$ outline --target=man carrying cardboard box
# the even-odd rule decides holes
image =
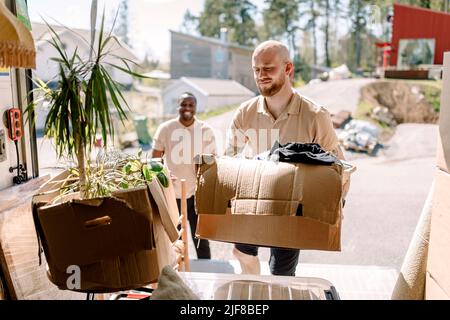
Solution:
[[[289,142],[306,143],[317,143],[324,149],[331,152],[340,159],[344,159],[329,113],[325,108],[302,96],[294,89],[290,80],[294,67],[289,55],[288,47],[277,41],[270,40],[260,44],[255,50],[252,57],[252,66],[256,83],[261,95],[245,102],[239,107],[234,116],[227,140],[226,155],[234,156],[245,151],[245,156],[253,157],[270,149],[276,140],[285,145]],[[273,275],[279,275],[294,276],[299,257],[299,250],[293,249],[272,248],[269,262],[270,270]],[[258,257],[258,247],[250,245],[236,244],[233,253],[241,263],[242,273],[259,274],[260,268]],[[349,187],[349,179],[344,179],[343,193],[345,197]]]
[[[178,102],[179,106],[178,110],[179,114],[178,118],[167,121],[161,124],[158,128],[155,135],[152,154],[152,158],[159,158],[163,157],[172,177],[179,211],[181,206],[181,188],[180,179],[186,179],[187,190],[186,191],[188,216],[192,237],[196,250],[198,259],[211,259],[210,249],[208,240],[195,239],[195,235],[197,223],[197,215],[195,211],[195,200],[194,196],[196,184],[196,174],[194,160],[195,156],[203,153],[216,154],[215,136],[211,128],[204,122],[199,120],[195,117],[197,102],[196,97],[191,93],[186,92],[180,95]]]

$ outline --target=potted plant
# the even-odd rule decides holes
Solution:
[[[111,114],[113,110],[122,122],[127,117],[124,109],[129,107],[121,91],[121,85],[114,80],[108,69],[115,69],[135,77],[144,77],[132,71],[130,67],[134,62],[128,59],[113,54],[110,50],[112,45],[121,45],[114,35],[104,33],[104,15],[103,15],[97,41],[91,41],[91,53],[89,59],[83,60],[76,50],[71,54],[67,53],[57,32],[48,24],[52,37],[48,42],[58,51],[58,56],[50,59],[58,63],[58,80],[56,88],[51,88],[41,80],[35,80],[40,97],[48,103],[49,111],[45,121],[45,135],[54,139],[58,157],[65,156],[76,158],[79,180],[80,197],[85,199],[88,195],[86,169],[88,162],[87,155],[95,141],[97,133],[101,134],[104,147],[108,146],[108,138],[114,136],[114,128]],[[114,60],[119,61],[122,66],[112,62]],[[31,105],[28,110],[33,109],[35,105]]]
[[[94,166],[90,161],[88,155],[99,131],[106,149],[109,136],[113,136],[114,129],[110,110],[114,110],[122,122],[126,117],[124,107],[128,107],[120,86],[109,73],[108,68],[119,70],[135,77],[143,77],[130,69],[131,61],[114,54],[109,50],[112,43],[120,44],[111,32],[104,34],[104,13],[96,42],[93,26],[91,41],[91,53],[89,59],[83,60],[75,50],[72,55],[67,53],[57,32],[48,24],[52,37],[48,42],[58,51],[58,56],[51,59],[58,63],[58,82],[55,89],[40,80],[35,80],[37,90],[50,106],[45,122],[45,136],[53,137],[58,157],[65,155],[76,159],[77,167],[69,169],[42,188],[33,200],[33,215],[38,236],[46,256],[52,282],[64,289],[68,288],[66,266],[79,265],[84,276],[83,281],[77,289],[83,291],[107,289],[117,290],[157,280],[159,270],[168,263],[168,243],[176,241],[178,237],[176,226],[179,213],[167,204],[167,191],[162,190],[170,184],[164,167],[153,161],[141,161],[141,152],[136,156],[122,156],[115,160],[99,158]],[[140,272],[128,274],[128,270],[116,270],[117,266],[141,264]],[[133,231],[138,234],[123,239],[123,235]],[[113,59],[118,60],[122,64],[112,63]],[[154,192],[159,193],[157,198],[151,196]],[[33,104],[26,111],[34,110]],[[160,246],[158,250],[158,236]]]

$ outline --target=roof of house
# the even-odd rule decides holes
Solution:
[[[256,95],[252,91],[247,88],[239,83],[233,80],[222,79],[204,78],[182,77],[171,85],[167,87],[164,91],[168,91],[177,86],[181,83],[184,83],[194,88],[199,91],[206,96],[252,96]]]
[[[170,30],[171,33],[179,35],[193,39],[202,41],[207,42],[212,44],[224,46],[232,48],[237,48],[248,51],[253,52],[254,48],[252,47],[240,45],[236,43],[225,42],[217,38],[213,38],[209,37],[195,35],[189,34],[184,33],[172,30]]]

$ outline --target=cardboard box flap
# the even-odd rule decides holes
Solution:
[[[197,176],[196,202],[198,214],[224,214],[229,206],[233,214],[249,214],[287,216],[303,216],[334,225],[338,220],[340,215],[342,199],[342,167],[338,164],[330,166],[303,164],[295,164],[278,162],[230,158],[217,158],[215,163],[201,164]]]
[[[238,179],[239,171],[235,164],[231,161],[221,161],[219,166],[216,161],[209,161],[200,164],[197,174],[196,197],[195,195],[197,213],[200,214],[204,213],[215,214],[225,214],[226,211],[230,204],[230,200],[235,197],[237,183]]]
[[[105,198],[99,207],[86,205],[79,201],[41,207],[37,209],[40,224],[43,234],[42,240],[48,250],[48,260],[62,270],[70,265],[87,265],[119,256],[123,256],[147,249],[152,250],[155,246],[153,242],[151,208],[146,189],[138,189],[131,192],[120,194],[121,198]]]
[[[169,186],[166,188],[161,185],[157,179],[153,179],[153,180],[148,186],[150,192],[154,200],[157,205],[162,224],[171,242],[175,242],[179,238],[179,234],[177,229],[179,217],[179,213],[176,201],[176,197],[172,182],[169,180]]]

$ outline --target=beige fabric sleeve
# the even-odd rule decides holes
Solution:
[[[165,151],[167,148],[167,134],[165,128],[165,126],[161,125],[157,128],[157,130],[154,137],[152,149],[160,151]]]
[[[204,133],[203,142],[204,143],[203,148],[203,153],[206,154],[210,154],[217,155],[217,147],[216,140],[214,132],[211,127],[206,126],[204,129]]]
[[[314,142],[321,144],[322,148],[333,153],[337,158],[341,160],[345,160],[345,157],[341,148],[335,131],[332,123],[330,114],[325,108],[321,108],[317,115],[316,120],[316,137]],[[342,180],[343,190],[343,199],[345,199],[349,189],[350,185],[350,174],[344,172]]]
[[[239,108],[234,115],[230,128],[227,131],[227,140],[225,150],[225,156],[235,156],[240,153],[241,153],[245,146],[247,142],[247,138],[242,124],[243,122],[242,116],[242,112]]]
[[[314,142],[320,144],[323,149],[333,152],[336,155],[338,155],[338,150],[339,144],[331,119],[329,112],[325,109],[321,108],[319,112],[317,113],[316,118],[315,135]]]

